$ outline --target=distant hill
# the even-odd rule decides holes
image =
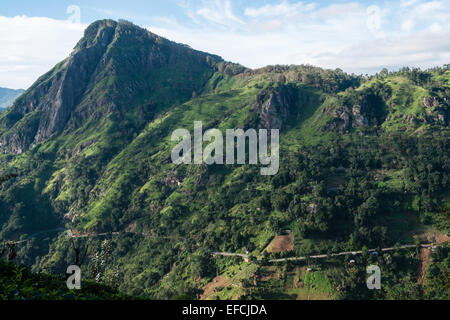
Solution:
[[[0,86],[0,112],[7,108],[11,106],[16,98],[22,94],[25,90],[21,89],[14,90],[16,89],[2,88]]]

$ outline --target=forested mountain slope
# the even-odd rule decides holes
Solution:
[[[127,22],[104,20],[90,25],[70,56],[44,75],[18,99],[10,109],[0,115],[0,169],[5,173],[13,171],[19,175],[0,186],[0,239],[18,240],[41,230],[63,227],[77,233],[120,232],[105,238],[78,238],[78,246],[88,246],[90,259],[84,268],[95,271],[97,254],[107,251],[108,261],[105,274],[121,270],[120,288],[123,292],[167,299],[185,293],[194,294],[215,275],[233,273],[237,262],[232,259],[210,257],[210,251],[242,252],[246,250],[261,259],[268,242],[283,230],[293,230],[296,251],[287,254],[304,255],[414,242],[413,235],[432,230],[449,232],[449,128],[450,69],[444,67],[426,71],[405,69],[395,73],[382,72],[369,78],[308,66],[273,66],[252,70],[162,38]],[[263,128],[280,130],[280,170],[275,176],[261,176],[258,165],[174,165],[170,157],[172,148],[171,133],[179,127],[192,131],[194,121],[203,121],[203,129]],[[17,260],[40,270],[61,274],[74,259],[70,239],[64,234],[33,239],[20,248]],[[347,298],[352,288],[332,284],[333,291]]]

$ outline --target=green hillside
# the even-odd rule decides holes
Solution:
[[[96,267],[95,256],[110,247],[104,275],[120,270],[119,291],[128,294],[163,299],[185,295],[198,298],[203,286],[218,275],[225,275],[244,287],[260,286],[245,281],[269,268],[271,274],[286,274],[286,279],[302,278],[308,287],[315,287],[329,298],[394,298],[393,290],[407,276],[412,286],[417,276],[418,252],[395,256],[389,272],[394,273],[386,291],[369,296],[361,288],[350,286],[352,276],[342,260],[321,266],[319,273],[304,278],[305,262],[287,266],[270,264],[267,259],[288,256],[298,256],[385,247],[418,241],[417,236],[432,232],[443,235],[449,232],[449,118],[450,70],[444,67],[425,71],[406,68],[394,73],[383,71],[372,77],[349,75],[340,70],[326,70],[310,66],[273,66],[252,70],[162,38],[125,21],[103,20],[91,25],[70,56],[42,77],[18,99],[10,109],[0,115],[0,172],[16,172],[18,176],[0,185],[0,239],[23,240],[39,231],[57,228],[71,229],[74,234],[119,233],[73,240],[81,247],[88,247],[87,275]],[[275,176],[261,176],[258,165],[174,165],[170,157],[172,148],[171,133],[178,128],[185,128],[192,132],[194,121],[203,121],[203,129],[280,128],[280,170]],[[48,233],[18,246],[16,262],[26,264],[35,272],[62,274],[74,260],[71,241],[65,233]],[[295,286],[273,282],[264,292],[218,288],[217,295],[223,298],[272,298],[305,297]],[[264,250],[272,238],[287,229],[293,230],[295,251],[266,254]],[[245,253],[246,248],[255,261],[243,262],[241,258],[211,257],[210,252]],[[443,262],[432,277],[449,273]],[[412,297],[406,291],[399,294],[407,298],[430,298],[432,294]],[[350,283],[338,284],[339,274]],[[446,250],[436,261],[445,261]],[[436,280],[433,288],[443,283]]]

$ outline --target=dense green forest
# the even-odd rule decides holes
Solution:
[[[82,290],[69,290],[65,284],[66,280],[64,276],[58,276],[43,274],[35,274],[30,272],[26,266],[18,266],[11,262],[7,263],[0,259],[0,300],[106,300],[126,300],[133,299],[133,297],[128,296],[118,293],[116,289],[90,281],[83,282]]]
[[[382,71],[374,76],[361,76],[309,66],[273,66],[252,70],[162,38],[125,21],[104,20],[92,24],[69,57],[44,75],[16,101],[13,107],[0,114],[0,169],[4,175],[15,173],[0,185],[0,240],[28,240],[17,246],[16,262],[27,265],[34,272],[62,275],[75,260],[74,246],[87,249],[87,261],[81,268],[90,280],[116,287],[121,293],[159,299],[183,297],[199,298],[205,285],[218,275],[230,279],[237,286],[216,287],[210,297],[223,299],[304,298],[305,288],[315,287],[310,292],[338,299],[449,299],[449,247],[443,242],[433,251],[423,282],[418,283],[420,264],[420,243],[429,234],[447,236],[450,229],[449,167],[449,127],[450,70],[448,65],[427,70],[405,68],[397,72]],[[203,121],[203,129],[280,128],[280,170],[275,176],[261,176],[258,165],[174,165],[169,158],[175,143],[169,138],[176,128],[186,128],[192,132],[194,121]],[[380,254],[376,258],[364,251],[351,266],[348,259],[335,258],[271,264],[270,259],[358,250],[377,247]],[[269,253],[266,246],[286,229],[292,231],[295,250]],[[367,264],[378,264],[382,269],[382,290],[368,291],[365,282]],[[34,234],[57,228],[69,230],[74,234],[108,233],[104,236],[69,238],[66,232]],[[215,251],[250,254],[248,263],[237,257],[211,256]],[[418,248],[382,253],[380,248],[416,243]]]

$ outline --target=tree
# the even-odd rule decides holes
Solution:
[[[11,173],[3,176],[0,176],[0,185],[18,176],[19,175],[15,173]]]

